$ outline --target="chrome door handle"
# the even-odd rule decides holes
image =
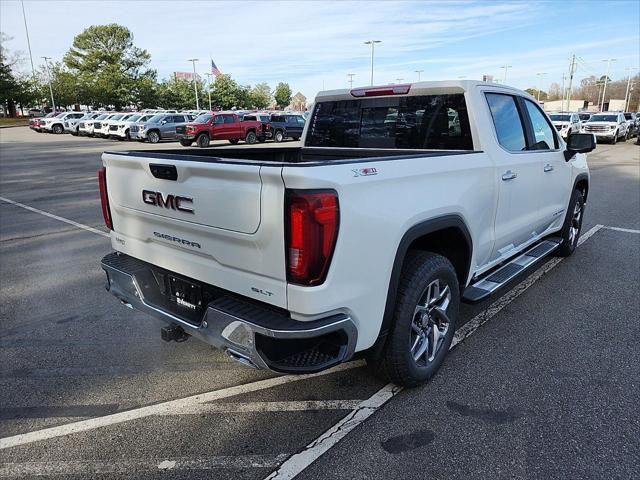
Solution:
[[[512,170],[507,170],[502,176],[502,180],[505,181],[511,180],[516,178],[517,176],[517,174],[516,173],[511,171]]]
[[[544,172],[549,172],[554,170],[554,167],[552,165],[548,164],[544,166]]]

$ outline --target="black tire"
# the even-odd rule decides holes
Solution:
[[[262,136],[258,137],[258,143],[262,143],[266,142],[266,138],[266,137]]]
[[[154,144],[159,143],[161,138],[159,132],[155,131],[157,130],[153,130],[147,133],[147,138],[150,143]]]
[[[298,136],[294,137],[292,137],[294,141],[297,141],[301,138]]]
[[[239,139],[229,139],[229,142],[234,145],[237,145],[239,143]]]
[[[257,140],[257,137],[254,131],[248,131],[245,137],[245,142],[248,144],[255,144]]]
[[[459,284],[455,270],[450,261],[441,255],[420,251],[410,251],[405,260],[398,287],[392,325],[380,357],[367,359],[368,363],[380,375],[396,384],[411,387],[417,386],[429,380],[439,369],[449,349],[455,330],[460,300]],[[448,305],[444,309],[449,320],[446,332],[435,342],[438,346],[431,360],[421,358],[414,360],[412,346],[415,322],[426,322],[424,315],[415,312],[424,299],[429,287],[437,281],[441,292],[448,290],[447,297]],[[430,313],[428,318],[442,318]],[[425,353],[429,355],[429,348]]]
[[[74,136],[79,136],[79,130],[77,127],[75,130],[70,133]]]
[[[185,139],[180,139],[180,144],[185,147],[188,147],[192,145],[193,141]]]
[[[196,142],[197,146],[201,148],[204,148],[209,147],[210,143],[210,138],[208,134],[204,133],[202,133],[197,137]]]
[[[584,214],[584,198],[582,192],[577,189],[573,191],[560,235],[562,239],[562,243],[556,251],[557,256],[568,257],[574,252],[578,242],[581,231]],[[579,216],[576,218],[577,211]],[[578,209],[575,208],[578,204]]]
[[[281,143],[284,139],[284,134],[281,130],[277,130],[274,134],[273,138],[276,143]]]
[[[64,129],[62,125],[58,124],[54,125],[53,124],[52,131],[55,134],[62,134],[64,131]]]
[[[613,138],[611,142],[613,145],[617,144],[618,138],[618,131],[616,131]]]
[[[129,130],[127,129],[125,132],[125,139],[126,141],[130,141],[131,139]]]

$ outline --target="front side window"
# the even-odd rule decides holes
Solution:
[[[224,119],[222,115],[217,115],[219,116],[215,116],[213,123],[216,124],[220,124],[224,123]]]
[[[235,120],[233,115],[224,115],[224,123],[234,123]]]
[[[556,137],[554,136],[553,129],[542,112],[540,110],[534,103],[526,99],[524,100],[527,111],[533,130],[535,141],[533,145],[529,146],[528,150],[542,150],[553,149],[557,147],[556,142]]]
[[[464,94],[442,94],[434,95],[370,98],[363,99],[321,102],[317,104],[310,119],[310,126],[306,146],[367,148],[418,149],[473,150],[473,145]]]
[[[511,95],[488,93],[486,95],[499,143],[506,149],[510,151],[522,151],[526,150],[526,146],[524,130],[518,111],[515,98]]]

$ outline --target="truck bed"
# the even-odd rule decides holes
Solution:
[[[336,164],[386,160],[396,160],[420,157],[447,156],[480,153],[476,151],[448,150],[427,150],[339,148],[289,147],[280,148],[268,147],[238,147],[236,148],[185,148],[166,150],[147,150],[107,151],[106,154],[120,155],[169,160],[174,161],[184,161],[212,163],[253,164],[268,166],[293,166],[297,164],[301,166],[316,166],[328,163]]]

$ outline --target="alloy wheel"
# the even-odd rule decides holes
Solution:
[[[582,206],[580,202],[576,202],[572,216],[570,225],[569,230],[569,244],[574,245],[577,240],[579,232],[581,227],[582,213]]]
[[[449,286],[436,279],[429,284],[423,292],[415,309],[411,327],[411,343],[410,349],[412,357],[418,366],[427,366],[433,361],[441,349],[450,326],[450,320],[446,313],[451,301],[451,292]]]

